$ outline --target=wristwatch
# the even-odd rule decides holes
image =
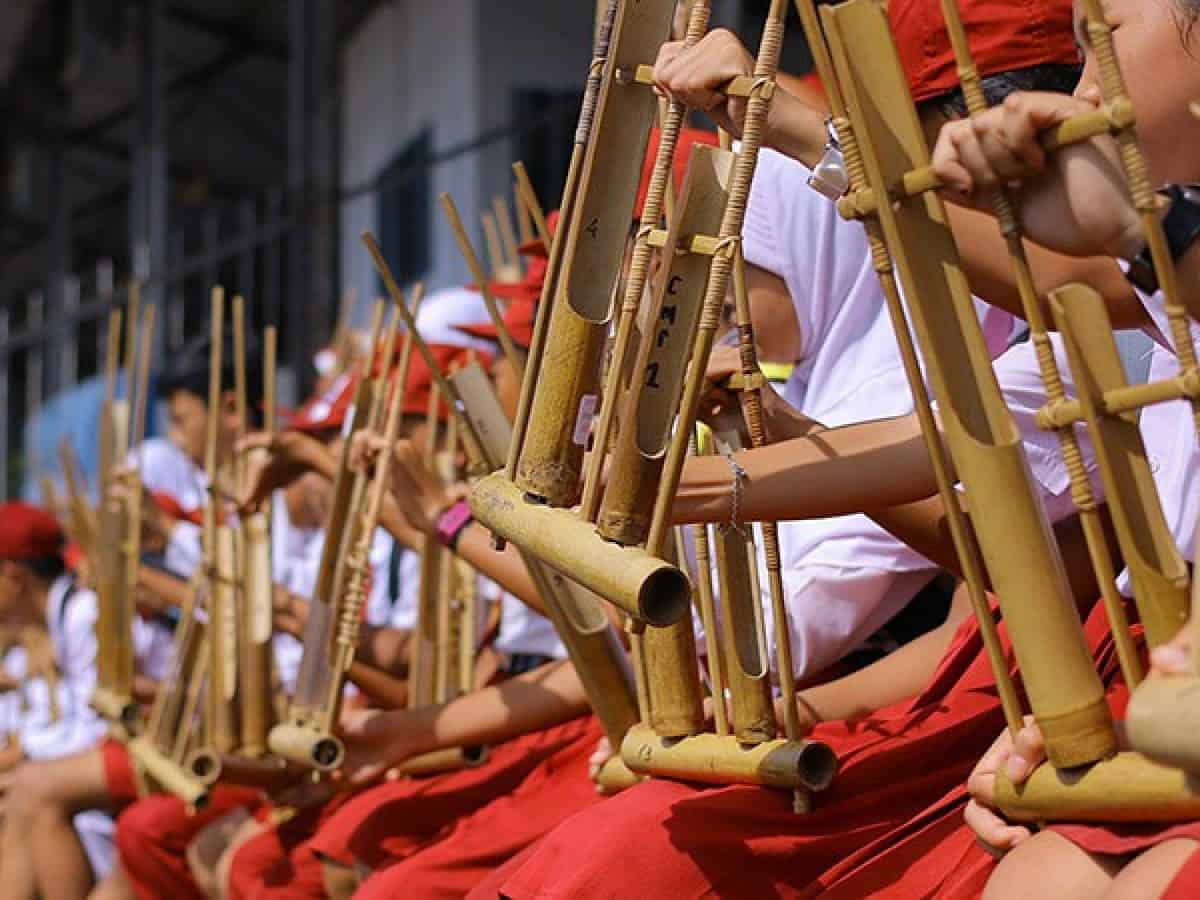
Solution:
[[[1200,236],[1200,189],[1193,185],[1172,185],[1162,192],[1170,201],[1162,225],[1171,257],[1174,262],[1180,259]],[[1158,276],[1147,245],[1130,262],[1125,276],[1136,288],[1147,294],[1155,294],[1160,288]]]
[[[849,178],[839,138],[833,122],[833,117],[826,119],[827,139],[824,155],[812,171],[807,182],[809,187],[831,200],[835,202],[845,194],[849,187]]]

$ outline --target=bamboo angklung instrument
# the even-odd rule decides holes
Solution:
[[[896,260],[925,355],[948,446],[972,506],[988,511],[972,522],[1009,631],[1030,704],[1045,737],[1049,761],[1017,790],[1002,777],[997,780],[997,804],[1011,818],[1033,822],[1050,817],[1078,820],[1120,821],[1194,817],[1200,804],[1177,773],[1125,753],[1118,755],[1110,714],[1067,587],[1060,558],[1032,489],[1016,430],[999,392],[940,199],[928,192],[938,186],[927,178],[928,152],[882,8],[872,0],[851,0],[821,10],[838,77],[826,72],[826,85],[836,84],[847,105],[834,112],[855,191],[840,205],[844,215],[878,217],[871,236],[878,269],[890,271],[890,256]],[[1063,124],[1044,145],[1060,145],[1105,131],[1088,118]],[[1106,75],[1106,106],[1100,111],[1124,110],[1122,122],[1132,122],[1128,100]],[[997,682],[1007,691],[1008,665],[993,662]],[[1060,429],[1063,411],[1052,406],[1043,419]],[[955,44],[969,81],[971,68],[958,35]],[[873,196],[889,196],[890,203],[862,205],[866,190]],[[1088,384],[1087,362],[1077,351],[1071,357],[1085,363],[1081,384]],[[958,503],[951,490],[942,495],[949,508]],[[920,178],[930,182],[922,192],[911,188]],[[864,48],[869,48],[870,74],[863,68]],[[1105,560],[1094,555],[1103,582]],[[810,37],[821,38],[810,15]],[[1123,791],[1112,788],[1116,778],[1126,781]],[[1118,133],[1124,153],[1132,145]],[[1043,371],[1054,381],[1042,353]],[[1098,49],[1105,35],[1092,35]],[[1104,22],[1098,2],[1092,11]]]
[[[349,468],[350,442],[348,438],[342,451],[318,580],[305,632],[304,653],[296,692],[286,721],[272,728],[268,742],[273,753],[303,766],[328,771],[339,768],[345,752],[341,741],[333,733],[339,715],[345,677],[353,662],[358,641],[369,573],[369,558],[390,464],[390,454],[381,454],[370,472],[352,473]],[[401,296],[394,307],[381,356],[372,360],[359,385],[350,435],[361,429],[378,430],[386,415],[385,435],[393,444],[398,431],[403,392],[402,378],[390,378],[398,323],[408,311]],[[372,356],[378,351],[383,304],[376,306],[372,328]],[[389,402],[389,380],[393,383]]]
[[[581,680],[589,700],[614,748],[618,747],[629,727],[638,720],[632,673],[619,639],[597,598],[523,550],[521,556]],[[512,439],[512,428],[493,391],[491,384],[477,364],[467,367],[449,379],[438,369],[433,353],[417,331],[415,320],[406,320],[406,325],[414,335],[414,345],[430,368],[438,393],[447,398],[451,414],[458,419],[469,477],[475,480],[499,467],[508,454]],[[607,790],[617,790],[636,780],[617,755],[600,772],[596,782]],[[369,233],[362,238],[388,291],[395,298],[400,291],[375,240]]]
[[[124,500],[113,499],[110,489],[117,467],[126,467],[131,449],[139,456],[146,412],[149,369],[149,352],[153,326],[153,307],[146,308],[144,322],[140,314],[140,288],[136,281],[131,283],[126,328],[125,399],[115,400],[115,358],[120,342],[120,319],[111,318],[108,348],[112,354],[106,379],[106,400],[101,431],[102,451],[100,533],[97,562],[97,588],[99,612],[96,628],[99,658],[96,685],[90,704],[107,719],[117,735],[131,735],[139,726],[139,711],[132,694],[134,672],[133,633],[134,604],[140,560],[142,486],[138,472],[140,461],[124,478]],[[139,356],[139,337],[144,350]]]

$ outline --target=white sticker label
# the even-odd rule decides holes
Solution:
[[[591,433],[592,423],[594,418],[598,400],[598,394],[588,394],[581,399],[573,439],[576,445],[586,447]]]

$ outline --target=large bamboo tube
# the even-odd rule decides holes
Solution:
[[[1044,514],[1035,497],[1016,428],[1003,403],[940,199],[926,195],[883,206],[878,211],[926,358],[945,433],[958,472],[974,507],[987,512],[973,520],[984,558],[1008,625],[1033,711],[1046,737],[1049,756],[1056,766],[1072,767],[1103,758],[1115,751],[1115,738],[1100,679],[1094,670],[1062,566]],[[834,8],[822,7],[827,33],[871,185],[880,193],[898,175],[929,162],[928,152],[894,45],[890,42],[885,12],[869,0],[850,0]],[[868,57],[872,60],[870,77],[853,62]]]
[[[669,34],[675,0],[645,0],[636,4],[620,4],[596,108],[594,132],[605,139],[592,141],[583,163],[578,211],[562,227],[567,228],[564,266],[558,288],[562,297],[553,306],[529,416],[530,428],[521,447],[516,479],[523,491],[555,507],[572,506],[579,498],[582,460],[597,402],[600,358],[640,178],[645,148],[656,107],[655,95],[629,77],[639,64],[651,61]]]
[[[1104,395],[1127,384],[1104,301],[1094,290],[1082,285],[1069,285],[1051,294],[1051,308],[1064,339],[1107,496],[1109,511],[1132,583],[1135,601],[1151,647],[1173,639],[1188,617],[1188,570],[1167,525],[1137,422],[1130,416],[1108,416],[1102,412]]]
[[[1078,437],[1072,424],[1056,430],[1069,477],[1072,498],[1078,510],[1089,556],[1112,628],[1123,676],[1131,686],[1136,685],[1142,676],[1140,662],[1130,633],[1123,601],[1116,587],[1116,570],[1108,544],[1098,504],[1085,465]],[[1051,404],[1064,401],[1066,394],[1025,250],[1021,228],[1007,191],[1001,191],[994,202],[994,209],[1014,271],[1024,314],[1030,328],[1030,339],[1035,349],[1041,377]],[[960,80],[970,115],[983,115],[989,107],[961,18],[955,0],[942,0],[942,7],[958,68]]]
[[[210,647],[212,654],[208,695],[211,732],[207,744],[219,753],[231,753],[237,749],[240,739],[238,723],[237,693],[237,582],[235,552],[235,537],[232,528],[220,524],[216,530],[213,582],[209,594]]]
[[[488,759],[490,750],[485,746],[477,747],[459,747],[436,751],[409,759],[396,768],[399,774],[409,776],[424,776],[459,770],[465,768],[473,768],[484,764]]]
[[[644,725],[636,725],[629,730],[621,749],[622,760],[636,773],[714,784],[755,784],[779,788],[823,790],[831,783],[837,768],[837,758],[830,748],[821,742],[774,740],[751,745],[744,744],[732,737],[724,737],[713,734],[698,734],[678,740],[665,739]]]
[[[1200,780],[1184,771],[1155,763],[1135,753],[1121,753],[1094,765],[1072,771],[1057,770],[1051,765],[1041,765],[1021,787],[1015,787],[1001,774],[996,777],[995,800],[997,808],[1010,820],[1025,822],[1059,821],[1113,823],[1126,822],[1176,822],[1192,820],[1200,816]]]
[[[707,146],[697,146],[691,155],[680,203],[680,213],[671,224],[663,251],[664,271],[659,275],[630,382],[623,400],[622,420],[627,424],[619,431],[596,527],[601,537],[626,545],[641,544],[646,540],[653,512],[650,503],[656,495],[666,451],[672,435],[691,347],[706,292],[711,258],[681,251],[681,247],[694,235],[712,235],[719,229],[728,198],[728,186],[734,162],[733,154]]]
[[[207,806],[209,799],[209,788],[176,761],[163,754],[147,737],[143,736],[135,738],[128,743],[127,747],[136,767],[142,770],[156,782],[168,791],[181,799],[191,809],[199,810]]]
[[[657,152],[631,258],[622,302],[618,312],[616,331],[594,441],[597,452],[590,457],[583,494],[581,516],[589,520],[596,517],[602,466],[620,400],[628,353],[633,343],[635,331],[634,324],[648,281],[652,251],[649,239],[651,232],[659,226],[669,188],[678,138],[687,111],[682,103],[671,99],[662,118]],[[691,7],[684,46],[694,46],[708,29],[710,6],[708,0],[702,0]],[[694,233],[707,234],[715,232],[720,220],[715,224]],[[634,543],[613,537],[621,543]]]
[[[875,271],[880,283],[924,441],[932,463],[939,495],[943,500],[950,534],[963,574],[972,611],[977,621],[986,654],[995,679],[1007,727],[1014,735],[1022,726],[1021,706],[987,596],[983,563],[976,538],[958,501],[947,452],[937,426],[889,251],[880,221],[872,216],[863,219]],[[833,123],[841,144],[850,184],[860,191],[868,191],[866,168],[833,65],[824,33],[817,16],[816,5],[810,0],[794,1],[833,114]]]
[[[183,768],[204,785],[212,786],[219,783],[261,788],[268,792],[276,791],[295,783],[301,773],[280,758],[254,758],[244,755],[220,754],[208,749],[202,748],[190,753]]]

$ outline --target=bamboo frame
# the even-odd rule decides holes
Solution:
[[[985,564],[1009,627],[1017,660],[1052,762],[1059,767],[1076,766],[1108,757],[1117,749],[1103,688],[1092,664],[1060,558],[1041,507],[1035,497],[1015,426],[1002,400],[940,199],[928,194],[879,207],[878,216],[888,249],[893,257],[925,355],[948,446],[968,496],[989,514],[972,521]],[[880,194],[904,173],[927,164],[929,155],[883,10],[871,0],[850,0],[821,11],[850,120],[843,125],[861,154],[861,175]],[[864,48],[870,48],[871,76],[860,69]],[[948,508],[958,504],[952,490],[943,496]],[[1001,682],[1007,678],[1007,668],[995,672]]]

